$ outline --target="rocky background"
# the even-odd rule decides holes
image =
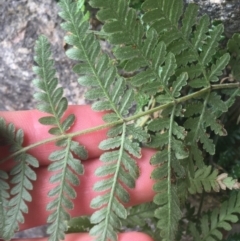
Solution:
[[[50,41],[52,46],[53,56],[56,62],[56,68],[61,84],[65,90],[65,95],[68,99],[70,104],[84,104],[84,89],[78,86],[77,81],[77,76],[70,70],[74,63],[65,57],[64,50],[64,43],[63,39],[64,33],[60,26],[61,20],[57,14],[59,10],[56,0],[0,0],[0,110],[10,111],[28,109],[34,108],[35,103],[32,96],[34,91],[31,81],[35,78],[32,70],[33,64],[34,45],[36,40],[40,34],[46,35]],[[234,32],[240,32],[240,0],[184,0],[187,2],[194,2],[200,5],[200,14],[206,13],[213,19],[219,19],[224,23],[227,36],[231,36]],[[17,237],[24,237],[28,236],[35,237],[45,235],[45,227],[41,228],[19,233]]]

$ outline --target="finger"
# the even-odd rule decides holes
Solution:
[[[146,234],[138,232],[128,232],[124,233],[120,233],[118,236],[118,241],[153,241],[153,239]],[[92,241],[97,240],[89,235],[88,233],[74,233],[72,234],[67,234],[65,238],[65,241]],[[16,241],[47,241],[47,238],[35,238],[33,239],[16,239]]]
[[[29,205],[29,213],[25,217],[25,222],[20,229],[25,229],[45,224],[48,216],[51,212],[46,211],[46,206],[52,199],[48,198],[47,193],[53,188],[53,184],[49,183],[49,179],[52,173],[48,171],[46,167],[43,167],[38,170],[38,176],[37,180],[34,184],[34,189],[32,193],[33,201]],[[103,193],[93,191],[93,187],[96,182],[100,179],[95,176],[94,171],[103,163],[96,159],[85,163],[85,172],[83,176],[80,176],[80,186],[76,187],[75,189],[78,195],[74,202],[74,210],[71,211],[71,215],[72,217],[84,215],[88,215],[92,214],[94,210],[90,208],[90,203],[93,198]],[[128,191],[130,195],[130,202],[125,205],[130,206],[151,201],[153,198],[154,194],[152,190],[153,180],[149,178],[153,169],[151,165],[149,164],[149,160],[153,154],[155,150],[147,149],[143,149],[142,154],[142,159],[136,160],[140,170],[140,175],[136,182],[136,185],[134,189],[129,189],[125,187]]]
[[[37,110],[31,110],[29,111],[2,112],[0,112],[0,116],[4,118],[9,123],[13,123],[18,128],[23,129],[25,135],[24,142],[24,146],[27,146],[33,143],[43,140],[47,138],[53,137],[53,135],[49,134],[48,131],[50,128],[49,126],[45,126],[39,123],[38,119],[47,115]],[[95,112],[91,110],[90,106],[69,106],[65,114],[67,116],[70,114],[76,114],[76,120],[69,132],[73,132],[83,130],[104,124],[102,119],[103,113],[101,112]],[[98,157],[102,153],[98,146],[101,141],[106,138],[106,134],[107,130],[106,129],[102,130],[98,130],[98,131],[82,135],[73,139],[80,142],[80,144],[85,146],[89,154],[89,158],[93,158]],[[50,143],[44,144],[28,151],[37,158],[41,163],[39,164],[44,165],[49,164],[48,157],[51,152],[56,149],[55,143]],[[3,150],[7,148],[0,147],[0,154],[4,157]],[[5,156],[10,153],[5,152]],[[6,163],[5,168],[6,170]]]

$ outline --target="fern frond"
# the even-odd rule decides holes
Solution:
[[[195,4],[188,4],[187,8],[184,14],[183,13],[182,0],[177,2],[173,0],[157,0],[156,2],[149,0],[144,2],[143,7],[146,12],[143,17],[143,21],[148,24],[157,31],[162,41],[168,46],[167,50],[175,54],[179,68],[182,64],[182,67],[179,71],[184,71],[188,72],[190,79],[190,85],[195,88],[204,87],[208,86],[211,81],[217,81],[222,71],[226,66],[229,61],[229,54],[224,54],[211,69],[208,66],[216,51],[220,37],[223,31],[223,26],[221,25],[216,26],[209,32],[209,19],[205,16],[201,17],[197,22],[196,15],[198,8]],[[180,18],[183,14],[183,17],[180,26],[179,24]],[[159,24],[161,21],[164,25]],[[172,14],[177,12],[177,15]]]
[[[71,32],[71,35],[65,37],[65,40],[68,44],[76,46],[66,52],[66,53],[69,58],[81,61],[81,63],[77,64],[73,69],[76,73],[80,75],[78,82],[82,85],[86,85],[92,87],[85,95],[87,99],[94,100],[101,99],[92,105],[93,110],[99,111],[108,110],[114,111],[114,114],[108,115],[108,121],[115,119],[121,119],[128,114],[128,110],[132,104],[134,96],[132,90],[127,88],[125,81],[117,75],[117,70],[106,54],[102,53],[100,46],[94,35],[87,32],[89,26],[88,22],[84,21],[83,14],[76,11],[76,3],[68,0],[59,2],[63,12],[59,14],[66,22],[62,24],[62,28],[67,31]]]
[[[69,210],[73,209],[72,199],[76,198],[76,192],[72,186],[79,185],[78,175],[84,174],[83,167],[79,160],[74,157],[74,155],[81,160],[87,158],[87,153],[83,146],[68,137],[55,143],[62,149],[50,153],[49,160],[53,162],[49,165],[48,170],[54,172],[50,179],[50,182],[56,184],[55,186],[48,194],[48,196],[54,199],[47,205],[47,210],[51,212],[47,220],[50,225],[47,231],[50,236],[49,240],[59,240],[64,239],[64,233],[67,229],[67,224],[62,222],[64,220],[68,221],[70,219]],[[54,126],[50,128],[49,133],[55,135],[64,135],[70,128],[74,122],[75,118],[74,114],[71,114],[64,119],[62,118],[68,106],[67,99],[63,97],[63,91],[62,87],[57,87],[58,81],[55,77],[55,72],[51,56],[50,45],[46,37],[42,36],[37,41],[35,49],[36,53],[35,60],[39,67],[34,67],[34,71],[40,78],[34,81],[33,84],[41,90],[33,96],[40,102],[37,106],[38,109],[51,115],[39,119],[40,124]]]
[[[220,229],[223,229],[228,231],[232,228],[230,224],[230,223],[234,223],[238,221],[238,216],[240,212],[240,192],[239,192],[232,194],[229,200],[224,202],[220,207],[221,208],[216,208],[212,211],[210,215],[205,215],[201,218],[200,223],[200,233],[198,230],[195,224],[191,223],[190,222],[189,228],[194,240],[199,241],[208,241],[221,240],[223,236],[221,232],[220,233]]]
[[[192,103],[187,105],[185,115],[188,118],[184,124],[185,128],[190,130],[187,135],[186,142],[189,146],[190,152],[188,161],[189,165],[193,165],[194,162],[199,168],[203,168],[203,156],[202,151],[198,147],[197,141],[199,141],[202,143],[203,147],[209,154],[213,155],[215,152],[215,146],[207,133],[206,128],[208,127],[217,134],[223,136],[227,134],[223,126],[218,122],[217,118],[219,114],[225,112],[228,108],[226,104],[222,101],[220,96],[217,93],[213,92],[206,95],[202,97],[205,99],[203,103],[198,100],[196,102],[192,101]],[[194,169],[190,168],[191,170],[191,176]]]
[[[190,186],[188,189],[188,191],[192,194],[198,193],[202,193],[204,189],[206,192],[210,192],[212,188],[215,191],[219,191],[219,186],[217,180],[218,175],[218,171],[217,170],[213,170],[212,172],[212,167],[210,166],[203,166],[203,168],[198,169],[195,173],[194,177],[192,178],[190,178]]]
[[[32,182],[36,180],[36,174],[32,167],[38,167],[39,165],[37,159],[31,155],[21,150],[23,148],[24,132],[20,129],[16,130],[15,126],[11,123],[7,125],[3,118],[0,118],[0,127],[1,139],[5,144],[9,146],[9,152],[15,152],[19,151],[19,154],[16,154],[13,158],[15,165],[10,172],[10,183],[13,185],[10,191],[11,199],[9,200],[9,195],[7,191],[9,189],[9,185],[7,184],[6,180],[8,176],[4,171],[0,171],[1,177],[0,181],[1,185],[1,208],[0,212],[4,215],[0,217],[2,218],[1,225],[3,231],[3,239],[10,240],[14,234],[14,232],[19,230],[19,223],[24,223],[24,218],[23,214],[28,212],[28,208],[26,202],[31,202],[32,198],[29,191],[33,189]]]
[[[138,158],[141,156],[139,144],[134,139],[139,139],[146,143],[148,135],[139,128],[129,125],[123,124],[123,125],[110,130],[108,134],[110,138],[101,142],[99,146],[102,150],[108,150],[117,148],[117,150],[106,152],[99,159],[107,164],[98,168],[95,173],[98,177],[105,177],[105,179],[98,182],[94,185],[94,190],[105,193],[93,199],[91,203],[91,208],[100,208],[91,217],[91,222],[97,224],[90,230],[90,234],[97,237],[97,240],[117,240],[116,229],[120,228],[121,219],[126,219],[127,215],[127,211],[123,205],[123,204],[128,202],[130,197],[125,187],[134,188],[136,179],[138,176],[139,171],[136,163],[130,155]],[[138,133],[138,136],[132,136],[133,132]]]
[[[123,68],[126,71],[134,71],[140,68],[145,68],[145,72],[140,72],[131,78],[130,84],[135,87],[138,87],[141,92],[143,92],[148,95],[152,95],[160,91],[162,88],[165,89],[162,78],[159,73],[165,59],[166,51],[166,45],[162,42],[158,42],[156,31],[152,30],[147,31],[137,15],[136,10],[128,7],[127,2],[118,0],[101,2],[93,0],[90,2],[93,7],[100,7],[100,10],[97,16],[100,20],[105,22],[103,29],[107,34],[107,39],[110,43],[116,45],[113,51],[116,58],[122,63],[124,63]],[[166,61],[165,66],[171,66],[170,56]],[[110,12],[115,14],[107,14]]]
[[[71,186],[76,186],[80,184],[78,176],[83,174],[83,167],[79,160],[73,157],[72,151],[74,154],[81,153],[77,155],[79,159],[85,159],[86,155],[85,150],[77,143],[68,138],[68,139],[61,141],[60,145],[63,149],[54,152],[49,155],[49,160],[53,162],[49,167],[48,170],[56,173],[50,178],[50,182],[57,184],[48,194],[49,198],[50,197],[54,199],[47,205],[47,210],[52,212],[49,216],[47,220],[50,225],[47,231],[51,235],[49,240],[60,240],[64,239],[64,232],[67,231],[67,224],[62,222],[64,220],[68,221],[70,219],[69,210],[72,210],[74,207],[71,199],[75,199],[77,195],[73,187]],[[80,149],[76,151],[76,149]]]
[[[154,202],[159,206],[154,214],[159,220],[157,226],[161,231],[162,240],[174,240],[177,229],[178,223],[181,217],[180,202],[177,196],[177,191],[176,184],[172,183],[172,178],[182,178],[185,174],[184,169],[180,161],[188,156],[188,152],[183,141],[184,141],[186,134],[185,129],[179,125],[175,120],[176,116],[181,116],[182,106],[175,104],[174,106],[166,109],[161,113],[161,119],[160,117],[150,122],[147,127],[151,132],[156,132],[151,138],[150,147],[158,148],[160,150],[151,159],[151,164],[155,166],[155,168],[151,176],[154,180],[158,181],[154,185],[153,190],[157,193],[154,198]],[[174,55],[170,52],[166,57],[165,64],[161,69],[160,74],[162,83],[165,87],[165,94],[157,96],[157,102],[162,103],[162,99],[174,100],[181,95],[181,90],[187,83],[187,79],[188,77],[186,73],[182,73],[176,80],[172,82],[171,78],[174,74],[177,66]],[[163,222],[162,218],[163,214],[165,218]]]
[[[162,128],[164,126],[158,126],[164,131],[165,129],[168,138],[166,138],[164,144],[161,140],[158,145],[162,146],[162,150],[154,155],[151,160],[151,164],[157,165],[151,176],[154,179],[158,181],[153,185],[153,190],[157,193],[154,198],[154,202],[160,206],[155,213],[156,216],[159,220],[157,225],[161,230],[161,235],[163,238],[163,240],[174,240],[177,229],[178,222],[181,218],[180,203],[177,195],[177,191],[176,186],[172,182],[172,170],[176,171],[176,174],[180,177],[184,176],[184,171],[178,159],[186,158],[188,154],[186,150],[184,150],[184,144],[175,136],[176,130],[179,126],[174,121],[175,112],[175,108],[173,108],[170,118],[168,122],[167,128]],[[164,221],[162,218],[164,215]]]
[[[240,189],[240,184],[237,179],[233,179],[232,177],[229,177],[227,173],[223,173],[221,174],[217,177],[217,181],[219,186],[222,190],[226,190],[227,188],[231,190],[234,189]]]
[[[143,21],[147,23],[153,28],[154,28],[159,31],[163,31],[163,30],[173,26],[178,26],[178,23],[183,11],[183,1],[174,1],[172,0],[168,1],[162,0],[164,1],[158,0],[157,1],[151,0],[146,0],[142,6],[142,8],[147,11],[146,12],[143,17]],[[194,17],[191,13],[191,18]],[[191,22],[188,24],[192,24]]]
[[[63,95],[63,87],[57,87],[58,83],[58,80],[55,76],[55,70],[53,64],[53,60],[49,57],[51,57],[50,44],[45,36],[40,36],[36,43],[35,50],[36,55],[34,59],[38,65],[33,67],[34,72],[39,76],[39,79],[32,80],[34,85],[41,91],[34,93],[34,98],[38,101],[37,108],[38,110],[52,115],[50,116],[43,117],[39,119],[39,122],[44,125],[50,125],[55,126],[49,130],[50,134],[57,135],[65,133],[70,127],[73,123],[75,118],[74,115],[70,115],[61,123],[61,119],[68,106],[67,99]]]
[[[148,0],[143,3],[143,8],[146,12],[143,17],[143,21],[156,30],[159,35],[161,40],[165,42],[167,46],[167,51],[171,51],[175,54],[178,67],[176,74],[186,71],[190,80],[189,85],[194,88],[207,87],[213,82],[217,81],[223,70],[226,66],[229,60],[229,55],[225,54],[214,63],[213,59],[219,39],[222,33],[223,29],[221,25],[215,27],[209,32],[209,19],[205,16],[196,21],[197,6],[193,4],[189,4],[184,14],[182,13],[182,8],[173,0],[156,1]],[[189,146],[190,151],[188,161],[192,174],[194,168],[195,162],[199,168],[203,166],[203,159],[201,151],[199,150],[197,142],[200,141],[203,145],[204,149],[211,154],[215,154],[214,145],[206,133],[206,128],[209,126],[216,134],[225,135],[225,131],[221,125],[216,119],[217,115],[215,110],[212,111],[211,106],[217,103],[214,99],[219,99],[219,114],[227,110],[226,104],[222,102],[215,92],[202,97],[201,105],[197,99],[197,103],[192,102],[186,109],[186,116],[188,119],[185,124],[185,128],[190,130],[186,140]],[[178,13],[175,20],[171,15],[176,11]],[[183,18],[180,25],[176,21],[180,21],[180,16],[183,14]],[[164,26],[158,27],[159,23],[164,23]],[[197,110],[192,108],[197,106]],[[193,111],[193,115],[188,114]]]
[[[159,220],[157,226],[161,231],[162,240],[174,240],[177,229],[178,222],[181,217],[180,204],[177,194],[176,185],[172,183],[173,174],[172,171],[176,173],[175,175],[179,178],[183,177],[184,173],[184,169],[181,165],[180,160],[186,158],[188,154],[183,142],[186,134],[184,128],[178,125],[173,118],[177,115],[177,106],[174,107],[161,113],[163,118],[161,118],[154,120],[148,125],[148,130],[160,132],[161,133],[154,136],[151,145],[155,145],[153,146],[162,149],[151,158],[151,164],[156,166],[155,170],[152,173],[152,178],[158,181],[154,185],[153,190],[157,193],[154,198],[154,202],[160,206],[155,213],[156,216]],[[187,75],[183,74],[174,82],[172,87],[171,98],[179,97],[181,88],[186,84]],[[169,77],[164,84],[167,85]],[[163,214],[165,217],[164,221],[162,218]],[[178,106],[179,110],[182,106]],[[172,70],[170,73],[173,74]]]

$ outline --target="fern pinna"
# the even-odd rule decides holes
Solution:
[[[219,42],[223,33],[223,25],[212,26],[207,16],[197,18],[198,6],[190,3],[185,9],[182,0],[145,0],[140,11],[129,7],[129,1],[115,0],[89,0],[91,7],[98,9],[97,18],[104,24],[100,32],[92,31],[87,14],[84,9],[84,0],[61,0],[59,4],[61,10],[59,14],[64,21],[61,26],[67,33],[64,41],[73,48],[66,50],[66,55],[77,62],[72,70],[78,74],[78,83],[88,88],[84,97],[93,102],[92,110],[102,112],[105,124],[85,131],[94,131],[104,128],[109,128],[106,139],[99,144],[102,154],[100,158],[102,165],[95,170],[95,175],[102,179],[94,184],[93,190],[99,194],[90,202],[90,207],[97,210],[89,217],[71,219],[69,211],[74,208],[72,200],[77,196],[74,186],[79,185],[79,175],[84,175],[84,167],[81,161],[87,159],[87,150],[72,138],[84,132],[71,133],[71,128],[77,120],[74,114],[65,115],[68,104],[55,76],[54,63],[51,58],[50,47],[46,37],[40,36],[36,44],[36,51],[34,72],[39,76],[32,82],[38,90],[34,97],[38,101],[37,109],[47,114],[38,121],[43,125],[49,125],[49,133],[53,136],[50,141],[55,141],[56,149],[49,157],[51,163],[48,168],[52,175],[49,181],[55,186],[48,194],[50,201],[46,208],[49,212],[48,223],[49,240],[63,240],[65,232],[88,231],[98,241],[117,241],[117,233],[124,226],[132,228],[137,225],[157,240],[176,241],[178,230],[178,223],[183,218],[182,207],[188,195],[192,194],[229,189],[239,189],[240,185],[238,181],[210,166],[205,159],[215,154],[215,144],[211,136],[216,135],[224,136],[228,133],[218,119],[234,103],[235,97],[240,95],[239,83],[221,84],[219,80],[229,62],[234,61],[228,53],[217,54]],[[18,228],[18,223],[24,222],[23,213],[27,212],[27,201],[32,201],[29,192],[33,187],[32,181],[37,178],[31,167],[38,167],[38,161],[22,147],[23,135],[22,130],[15,130],[14,126],[0,119],[1,142],[3,138],[13,154],[1,161],[3,162],[14,156],[17,164],[10,172],[12,189],[8,183],[9,174],[0,169],[0,217],[0,234],[6,240],[10,239]],[[236,222],[236,214],[240,212],[238,206],[239,194],[234,194],[221,207],[220,211],[214,210],[210,216],[204,214],[198,226],[190,222],[188,229],[194,240],[215,240],[221,238],[219,228],[229,229],[229,222]],[[150,160],[153,170],[151,177],[155,194],[153,202],[128,209],[125,205],[130,201],[129,188],[134,189],[136,180],[140,174],[137,161],[141,156],[141,147],[155,148],[156,152]],[[100,43],[103,39],[111,44],[114,58],[102,51]],[[233,42],[229,41],[229,47],[233,53]]]
[[[52,211],[47,220],[50,224],[47,231],[50,236],[49,240],[59,240],[64,239],[64,232],[67,231],[67,225],[63,224],[62,220],[70,220],[69,210],[73,209],[72,199],[76,198],[76,193],[72,186],[79,185],[79,180],[77,175],[83,174],[83,167],[79,160],[87,159],[87,153],[83,146],[76,142],[70,137],[63,138],[55,143],[62,149],[50,153],[49,160],[53,162],[50,164],[48,170],[54,172],[49,181],[57,185],[47,194],[54,199],[47,205],[47,210]],[[61,95],[63,95],[63,91],[62,87],[57,87],[58,81],[55,76],[55,71],[53,66],[53,62],[50,58],[51,53],[49,44],[45,36],[41,36],[37,42],[35,50],[36,52],[35,60],[39,67],[34,67],[34,71],[40,78],[33,81],[34,85],[41,90],[33,96],[40,102],[37,106],[39,110],[51,115],[39,119],[40,124],[54,126],[49,129],[49,133],[55,135],[60,135],[64,136],[71,127],[75,119],[75,115],[71,114],[64,119],[62,117],[68,106],[66,98]],[[74,155],[78,157],[80,159],[75,159]]]
[[[24,222],[24,214],[28,213],[28,209],[27,202],[31,202],[32,198],[30,192],[33,188],[33,183],[36,179],[36,174],[34,168],[39,166],[37,159],[25,151],[23,146],[24,138],[24,134],[22,129],[16,129],[13,123],[7,124],[3,118],[0,118],[0,131],[1,135],[0,138],[3,142],[3,145],[9,146],[9,152],[13,154],[13,159],[16,164],[14,166],[11,170],[9,174],[1,169],[0,172],[0,201],[1,199],[0,212],[1,217],[0,222],[0,235],[6,240],[10,240],[15,232],[19,230],[19,224]],[[9,175],[10,177],[11,190],[8,181]],[[9,202],[10,195],[11,197]]]

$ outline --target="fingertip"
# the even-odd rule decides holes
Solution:
[[[127,232],[125,233],[120,233],[118,236],[118,241],[153,241],[153,239],[148,235],[144,233],[140,232]]]
[[[138,232],[125,232],[127,233],[122,233],[118,234],[118,241],[153,241],[153,239],[148,235],[144,233]],[[97,239],[91,236],[87,233],[71,233],[73,234],[68,234],[66,235],[64,240],[67,241],[96,241]],[[25,239],[16,239],[16,241],[47,241],[47,238],[37,238],[31,239],[27,238]]]

